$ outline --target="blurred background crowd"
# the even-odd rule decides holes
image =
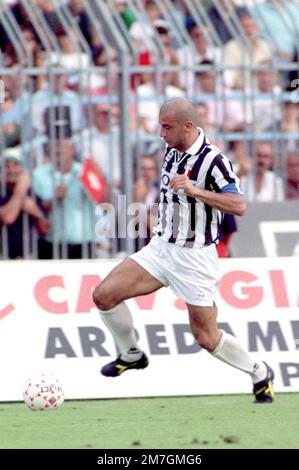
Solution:
[[[157,214],[155,208],[159,193],[159,172],[164,150],[159,134],[158,115],[161,104],[167,99],[185,95],[195,103],[198,114],[198,122],[210,140],[229,156],[240,179],[247,200],[255,204],[299,198],[299,4],[297,0],[202,0],[28,0],[24,1],[4,0],[0,2],[0,102],[0,125],[1,179],[0,212],[1,236],[0,254],[2,259],[101,258],[117,257],[140,248],[148,238]],[[134,202],[144,203],[137,225],[143,227],[142,238],[125,237],[121,219],[128,205]],[[219,256],[228,256],[228,241],[237,228],[234,218],[225,218],[222,228],[222,243],[219,247]],[[123,208],[119,202],[123,194],[127,196]]]

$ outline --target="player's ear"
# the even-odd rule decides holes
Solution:
[[[193,122],[191,121],[187,121],[185,124],[186,131],[187,129],[188,131],[192,129],[193,125]]]

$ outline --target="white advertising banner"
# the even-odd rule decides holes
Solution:
[[[66,399],[216,394],[251,392],[252,385],[249,376],[220,362],[199,348],[190,332],[187,313],[184,303],[176,298],[169,288],[164,288],[153,294],[129,300],[141,346],[149,356],[150,364],[147,369],[140,371],[130,371],[117,378],[106,378],[100,375],[100,367],[116,357],[116,350],[111,336],[103,324],[91,298],[92,290],[118,262],[95,261],[31,261],[1,262],[0,345],[0,401],[21,401],[23,385],[27,377],[36,372],[52,372],[62,381]],[[220,328],[236,335],[256,360],[261,359],[269,363],[276,373],[275,391],[299,391],[299,294],[298,257],[269,259],[261,258],[221,260],[222,277],[220,282],[218,303],[219,313],[218,319]]]

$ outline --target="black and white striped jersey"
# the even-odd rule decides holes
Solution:
[[[189,196],[182,190],[175,192],[168,186],[175,174],[187,174],[192,182],[196,187],[217,192],[232,192],[242,194],[239,184],[239,179],[235,174],[230,161],[218,148],[210,143],[203,131],[199,127],[199,137],[191,147],[185,152],[181,153],[174,148],[166,147],[161,175],[158,225],[154,229],[154,233],[158,234],[163,240],[185,247],[196,248],[216,242],[219,234],[219,228],[222,218],[222,212],[196,199]]]

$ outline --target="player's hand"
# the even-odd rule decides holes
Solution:
[[[187,194],[192,197],[195,193],[195,188],[191,182],[187,175],[175,175],[173,179],[170,182],[170,188],[174,190],[175,192],[179,192],[179,190],[182,190]]]

